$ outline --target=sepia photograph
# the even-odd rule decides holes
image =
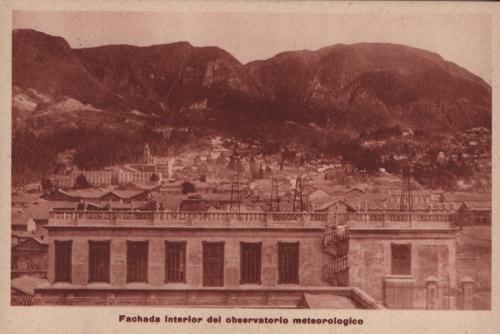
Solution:
[[[11,39],[11,108],[3,110],[11,116],[11,143],[10,234],[10,306],[16,308],[103,306],[111,309],[121,306],[179,308],[368,310],[492,311],[492,16],[484,13],[415,13],[405,14],[335,13],[324,11],[187,11],[174,8],[158,11],[110,10],[12,10]],[[136,314],[119,316],[120,323],[156,321]],[[185,313],[182,318],[165,316],[164,322],[200,322]],[[322,324],[338,322],[333,317]]]

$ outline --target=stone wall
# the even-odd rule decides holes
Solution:
[[[371,235],[367,232],[362,234],[357,232],[351,232],[349,248],[350,267],[349,272],[349,286],[358,287],[379,301],[383,301],[383,295],[384,279],[391,277],[391,243],[411,243],[411,275],[414,281],[413,308],[426,308],[426,292],[425,288],[426,280],[431,276],[435,277],[441,286],[449,285],[451,289],[456,288],[456,279],[455,258],[456,244],[454,232],[442,232],[431,237],[422,235],[419,231],[408,232],[397,234],[390,233],[386,234]],[[440,299],[443,299],[442,288]]]
[[[300,241],[299,262],[299,285],[307,287],[322,286],[329,286],[322,278],[321,271],[324,265],[330,261],[330,257],[322,252],[321,245],[323,237],[323,230],[287,230],[278,232],[271,230],[249,230],[227,229],[202,231],[195,229],[188,229],[134,230],[132,234],[127,228],[119,229],[87,229],[63,230],[51,231],[49,241],[49,269],[48,276],[49,282],[54,283],[54,240],[73,240],[72,251],[72,285],[82,287],[92,287],[102,283],[88,283],[88,240],[111,240],[110,281],[109,285],[115,287],[133,287],[132,283],[126,284],[126,241],[149,240],[149,248],[148,285],[152,287],[171,286],[202,287],[202,241],[225,242],[224,271],[224,287],[229,288],[238,287],[240,279],[240,242],[262,242],[262,287],[269,287],[277,286],[278,272],[278,241],[289,242]],[[165,284],[165,252],[164,241],[186,241],[186,283],[173,283]]]
[[[358,289],[347,288],[324,287],[322,288],[276,288],[248,289],[242,288],[230,289],[212,288],[190,289],[173,289],[163,288],[155,290],[146,288],[133,290],[107,288],[97,289],[77,289],[65,288],[53,289],[41,288],[37,289],[34,299],[34,305],[149,305],[176,306],[208,306],[292,308],[303,307],[304,293],[320,295],[331,300],[349,298],[352,302],[354,308],[375,309],[382,308],[375,301]]]

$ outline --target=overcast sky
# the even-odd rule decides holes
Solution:
[[[13,19],[13,28],[29,28],[64,37],[73,48],[88,47],[109,44],[126,44],[143,46],[181,41],[187,41],[196,46],[217,46],[226,50],[243,63],[258,59],[265,59],[283,51],[305,49],[315,50],[330,45],[338,43],[350,44],[360,42],[388,42],[408,45],[432,51],[480,76],[491,84],[491,22],[489,16],[480,14],[474,15],[409,15],[405,16],[383,15],[315,13],[276,13],[168,12],[101,12],[15,11]]]

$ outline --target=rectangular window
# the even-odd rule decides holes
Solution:
[[[203,247],[203,286],[224,286],[224,242],[204,242],[202,243]]]
[[[148,278],[148,241],[127,241],[127,282],[147,282]]]
[[[89,241],[89,282],[110,282],[110,241]]]
[[[391,273],[394,275],[411,275],[411,244],[391,244]]]
[[[186,242],[170,242],[168,240],[165,244],[165,282],[185,282],[185,272],[186,250]]]
[[[299,242],[278,242],[278,284],[299,284]]]
[[[261,282],[261,243],[252,243],[240,242],[240,283],[243,284],[247,283],[260,284]]]
[[[71,261],[72,253],[72,241],[54,241],[55,249],[55,282],[71,282],[72,274],[71,276],[72,266],[72,259]]]

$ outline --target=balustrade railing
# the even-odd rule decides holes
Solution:
[[[342,225],[336,227],[332,230],[325,233],[324,238],[324,245],[326,245],[347,239],[349,235],[349,226],[347,225]]]
[[[325,278],[328,278],[334,276],[340,272],[347,270],[349,267],[349,263],[348,256],[344,256],[331,260],[333,261],[329,263],[324,266],[322,274],[323,274]]]
[[[349,213],[348,221],[368,222],[372,221],[373,222],[454,222],[456,214],[451,213],[431,213],[425,212],[421,213],[417,212],[407,213],[403,212],[369,213],[363,212],[359,213],[358,212],[354,213]]]
[[[57,221],[61,222],[68,221],[131,221],[135,220],[140,221],[150,221],[167,222],[171,221],[202,222],[232,222],[265,223],[274,222],[278,224],[281,222],[286,222],[295,224],[332,225],[344,225],[350,222],[362,222],[363,224],[372,222],[377,225],[390,226],[390,223],[412,222],[447,222],[451,223],[455,221],[455,215],[447,213],[358,213],[360,212],[350,213],[298,212],[200,212],[178,211],[174,212],[158,211],[83,211],[55,209],[51,211],[49,215],[51,222]]]

